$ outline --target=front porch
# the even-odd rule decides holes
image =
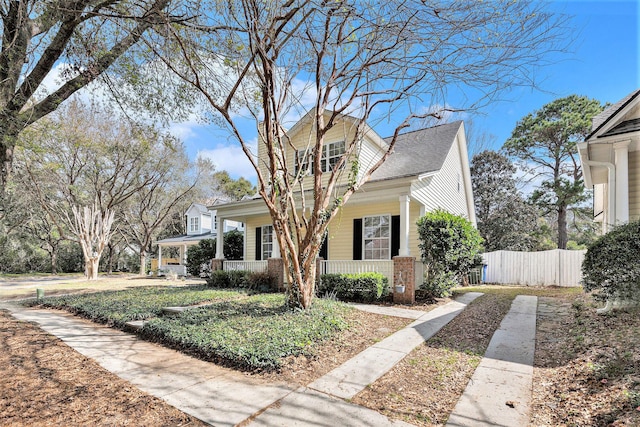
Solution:
[[[151,273],[158,276],[170,273],[180,276],[187,276],[186,264],[187,258],[187,251],[189,246],[197,245],[201,240],[210,239],[216,239],[216,233],[205,233],[196,235],[186,235],[163,239],[156,242],[158,246],[158,255],[157,259],[151,259]],[[163,256],[163,252],[168,255],[170,256]]]

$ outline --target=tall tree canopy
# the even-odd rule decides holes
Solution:
[[[139,42],[141,37],[152,25],[169,20],[166,10],[171,0],[117,0],[101,1],[89,0],[79,1],[57,0],[1,0],[0,7],[2,46],[0,52],[0,199],[3,195],[7,177],[10,169],[17,137],[26,127],[53,111],[66,99],[101,76]],[[65,81],[62,85],[54,89],[46,86],[56,77]],[[137,68],[129,63],[121,71],[135,73]],[[60,72],[60,76],[54,76],[56,67]]]
[[[290,304],[309,308],[314,294],[316,258],[330,220],[392,153],[399,133],[415,119],[440,115],[443,110],[463,110],[478,107],[500,96],[505,88],[531,85],[532,68],[545,63],[545,53],[563,48],[566,38],[562,34],[564,17],[548,14],[542,1],[457,2],[412,0],[326,2],[314,0],[273,1],[253,0],[223,2],[196,2],[187,14],[198,18],[187,27],[167,26],[157,33],[149,33],[147,47],[162,58],[163,65],[198,92],[211,110],[211,118],[227,125],[256,170],[258,190],[270,213],[288,277]],[[306,114],[313,129],[306,148],[306,158],[321,159],[327,135],[334,127],[349,125],[344,154],[336,158],[331,170],[323,171],[319,160],[313,163],[311,179],[301,167],[297,170],[286,162],[286,153],[293,148],[285,132],[292,120]],[[388,147],[379,160],[367,165],[351,161],[369,126],[383,121],[394,124]],[[255,120],[265,157],[258,162],[252,149],[255,133],[246,131],[246,118]],[[462,87],[471,102],[457,102],[446,95]],[[308,200],[294,196],[303,189],[310,195]],[[434,104],[448,107],[429,109]]]
[[[604,106],[597,100],[583,96],[573,95],[554,101],[545,105],[540,109],[526,116],[518,122],[510,137],[505,143],[503,148],[508,155],[520,160],[520,167],[536,181],[541,182],[532,195],[532,200],[545,213],[554,213],[557,224],[557,248],[566,249],[568,240],[567,225],[567,210],[587,199],[582,178],[583,176],[576,147],[577,143],[583,141],[590,131],[592,118],[603,110]]]
[[[214,174],[218,185],[218,190],[222,197],[234,201],[242,200],[246,196],[254,196],[256,193],[256,188],[252,183],[243,177],[236,179],[231,178],[227,171],[219,171]]]
[[[517,187],[514,175],[516,168],[507,157],[497,152],[486,150],[475,155],[471,161],[471,175],[473,192],[475,201],[477,225],[484,242],[485,251],[506,250],[527,251],[537,249],[536,236],[538,232],[538,211],[536,207],[526,202]]]

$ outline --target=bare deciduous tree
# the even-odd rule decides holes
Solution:
[[[443,110],[456,111],[479,108],[513,86],[534,85],[532,69],[544,63],[544,53],[562,48],[563,19],[546,13],[542,2],[530,1],[455,2],[412,0],[327,2],[312,0],[273,1],[241,0],[222,5],[202,3],[190,14],[199,18],[188,26],[167,25],[162,32],[150,33],[146,45],[160,57],[165,66],[196,90],[212,111],[210,118],[226,125],[256,169],[259,191],[270,213],[287,272],[291,304],[306,308],[310,306],[314,293],[316,257],[329,222],[393,151],[398,135],[416,119],[440,115]],[[344,125],[345,151],[328,172],[322,170],[320,161],[313,162],[313,179],[308,189],[303,172],[286,163],[285,152],[293,146],[286,133],[287,124],[304,114],[313,131],[308,137],[305,159],[321,159],[328,132]],[[383,120],[393,124],[392,135],[377,161],[364,165],[353,160],[361,140],[372,132],[370,126]],[[251,143],[254,134],[246,131],[247,117],[259,124],[259,142],[265,150],[265,158],[256,159]],[[428,107],[435,105],[447,106],[435,111]],[[309,198],[299,197],[307,189]]]
[[[103,212],[97,202],[90,207],[85,206],[82,210],[79,206],[72,206],[73,221],[69,220],[70,230],[81,245],[85,261],[85,274],[88,280],[96,280],[98,276],[98,270],[100,258],[105,247],[112,235],[112,229],[115,213],[107,208]]]

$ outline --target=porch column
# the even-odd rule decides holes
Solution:
[[[224,259],[224,219],[218,215],[216,218],[216,226],[217,230],[216,235],[216,254],[215,259]]]
[[[403,195],[399,197],[400,205],[400,241],[399,256],[404,257],[410,256],[409,241],[409,224],[410,218],[409,214],[410,208],[410,199],[408,195]]]
[[[272,234],[272,251],[271,258],[281,258],[281,253],[278,241],[275,233],[275,229],[274,227]]]
[[[182,266],[183,265],[186,263],[186,254],[187,250],[186,245],[182,245],[181,247],[180,245],[180,258],[179,262]]]
[[[158,248],[158,269],[160,269],[162,265],[162,246],[159,245]]]
[[[621,224],[629,222],[629,198],[628,165],[628,148],[631,141],[624,141],[613,144],[615,155],[615,168],[616,172],[615,193],[615,202],[616,206],[615,213],[615,224]]]

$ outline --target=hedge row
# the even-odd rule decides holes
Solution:
[[[267,272],[253,272],[242,270],[229,271],[217,270],[212,272],[210,276],[206,281],[208,286],[216,288],[240,288],[263,292],[268,292],[277,291],[278,289],[275,277]]]
[[[387,277],[379,273],[361,273],[359,274],[327,274],[321,275],[316,292],[318,296],[334,296],[340,300],[368,302],[384,299],[389,295],[389,286]]]

